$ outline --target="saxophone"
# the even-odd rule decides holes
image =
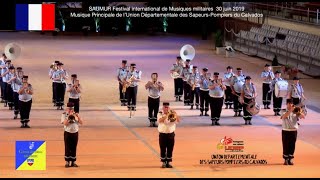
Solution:
[[[132,74],[128,81],[124,81],[123,84],[122,93],[125,93],[128,86],[132,83],[134,76],[134,74]]]

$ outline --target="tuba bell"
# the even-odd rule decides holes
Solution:
[[[18,45],[14,43],[10,43],[6,45],[5,48],[4,52],[8,59],[13,60],[19,57],[19,56],[21,52],[21,49],[19,45],[18,47]]]
[[[186,61],[188,59],[192,60],[195,56],[195,49],[193,48],[194,47],[188,44],[184,45],[180,50],[180,55],[182,60]]]

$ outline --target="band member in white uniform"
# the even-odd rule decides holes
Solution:
[[[247,111],[247,107],[248,105],[251,101],[255,101],[255,99],[257,96],[256,88],[254,84],[251,82],[251,78],[250,76],[246,76],[245,80],[245,84],[243,86],[241,94],[241,100],[243,105],[243,109],[244,115],[243,113],[243,118],[245,121],[245,125],[252,125],[251,121],[252,119],[252,115]]]
[[[186,106],[190,105],[190,92],[191,86],[187,83],[188,79],[191,74],[190,64],[190,60],[188,59],[187,59],[185,64],[185,68],[184,66],[182,73],[183,84],[184,98],[184,105]]]
[[[175,141],[175,134],[176,124],[178,124],[179,123],[181,119],[180,118],[175,111],[170,109],[169,104],[168,102],[164,102],[162,111],[159,112],[158,119],[159,142],[160,150],[160,159],[162,163],[163,163],[161,167],[164,168],[172,168],[172,165],[169,163],[172,162],[173,152]],[[168,118],[170,114],[175,114],[175,121],[168,119]]]
[[[292,103],[295,105],[297,105],[301,103],[302,99],[306,100],[306,97],[304,95],[304,91],[303,87],[299,82],[300,79],[298,77],[294,77],[293,80],[293,85],[292,83],[289,87],[288,94],[288,99],[292,99]]]
[[[63,69],[63,63],[60,62],[56,65],[58,66],[58,70],[53,73],[53,78],[52,78],[56,85],[56,102],[57,110],[63,110],[64,103],[64,99],[66,90],[66,80],[68,79],[68,75],[67,71]]]
[[[11,86],[12,84],[13,93],[14,109],[14,119],[17,119],[17,117],[19,113],[19,93],[18,93],[20,89],[21,85],[22,87],[22,82],[23,74],[22,67],[16,67],[17,71],[15,76],[12,81],[12,82]]]
[[[234,100],[234,113],[235,111],[234,117],[238,116],[242,116],[241,113],[242,109],[242,105],[239,101],[239,96],[241,95],[241,91],[244,83],[245,83],[245,75],[242,74],[242,70],[241,68],[237,68],[237,70],[236,75],[233,76],[230,83],[230,87],[231,87]]]
[[[138,82],[142,81],[141,80],[141,78],[142,72],[137,70],[136,69],[136,64],[131,64],[130,66],[130,70],[127,75],[126,81],[130,83],[129,84],[126,93],[127,91],[128,102],[127,106],[129,111],[131,108],[131,110],[136,111],[136,103],[138,87]]]
[[[275,76],[271,69],[271,66],[268,64],[266,64],[264,70],[261,74],[261,78],[263,82],[262,88],[263,92],[262,103],[263,101],[264,109],[270,109],[269,105],[271,104],[272,92],[270,92],[270,84]]]
[[[150,91],[149,92],[148,99],[148,118],[150,122],[150,127],[156,127],[157,116],[159,111],[160,103],[160,98],[161,94],[160,92],[164,90],[164,88],[163,84],[159,81],[158,80],[158,74],[156,73],[152,73],[151,76],[151,81],[148,81],[145,86],[146,90]]]
[[[15,75],[15,69],[12,65],[11,67],[10,65],[8,73],[4,76],[6,76],[7,86],[6,91],[7,91],[6,93],[7,97],[7,101],[9,108],[9,110],[13,110],[13,104],[14,106],[13,98],[12,81]]]
[[[74,112],[73,107],[74,104],[72,102],[68,103],[67,104],[68,109],[62,114],[61,118],[61,122],[64,126],[64,136],[65,154],[64,158],[66,162],[65,166],[66,168],[71,167],[80,167],[75,163],[77,159],[77,148],[79,136],[79,125],[83,125],[83,121],[79,114]]]
[[[22,85],[19,90],[19,103],[20,113],[21,125],[22,123],[21,128],[30,128],[30,126],[28,124],[30,120],[29,118],[32,104],[32,98],[33,90],[32,85],[28,83],[28,76],[24,75],[22,79]]]
[[[234,77],[233,68],[230,66],[227,67],[227,71],[228,72],[224,73],[224,77],[223,81],[225,86],[226,86],[225,95],[225,107],[226,105],[225,109],[233,109],[232,104],[233,106],[233,97],[232,90],[230,86],[230,82],[231,82],[233,75]]]
[[[210,79],[211,74],[209,73],[208,72],[208,68],[203,68],[202,73],[202,75],[200,77],[200,111],[200,116],[203,116],[203,111],[205,111],[205,116],[209,116],[209,114],[207,113],[209,109],[210,98],[209,93],[209,85]]]
[[[181,98],[183,94],[183,86],[182,73],[183,67],[182,60],[180,56],[177,56],[176,60],[176,64],[173,64],[172,68],[170,69],[170,73],[176,72],[179,75],[175,78],[174,79],[174,88],[175,90],[174,95],[176,99],[176,101],[182,101]]]
[[[70,102],[74,104],[74,111],[77,113],[79,113],[80,101],[81,92],[82,88],[80,84],[78,79],[77,78],[77,74],[72,74],[71,77],[71,82],[72,83],[68,84],[67,92],[69,92],[69,98],[68,102],[70,103]]]
[[[193,109],[194,105],[196,105],[196,109],[199,109],[199,105],[200,87],[200,72],[199,74],[197,66],[193,66],[192,72],[189,77],[187,81],[189,84],[191,88],[190,89],[190,102],[191,108],[189,109]]]
[[[125,82],[127,75],[128,71],[127,66],[127,60],[122,60],[122,64],[121,67],[117,69],[117,79],[119,83],[119,94],[120,98],[121,106],[127,106],[127,97],[126,93],[127,87]]]
[[[209,91],[210,101],[211,117],[212,125],[220,125],[219,121],[220,119],[222,109],[224,98],[224,91],[226,90],[226,86],[222,84],[222,79],[219,78],[219,74],[218,72],[214,72],[214,76],[213,80],[209,82]]]
[[[6,67],[6,63],[5,63],[7,59],[6,55],[3,53],[1,58],[0,59],[0,85],[1,93],[0,91],[1,95],[1,103],[4,103],[3,97],[4,93],[2,87],[2,82],[3,82],[1,74],[3,73],[2,70],[2,69]]]
[[[53,77],[54,72],[57,71],[57,65],[59,62],[60,61],[56,61],[50,66],[51,68],[49,70],[49,74],[48,74],[50,79],[52,80],[52,103],[53,103],[55,107],[56,105],[56,96],[55,98],[56,94],[56,89],[57,85],[56,87],[54,80],[52,79]]]
[[[270,92],[274,91],[273,92],[273,110],[275,114],[273,115],[277,116],[281,116],[280,114],[282,103],[283,98],[281,97],[276,97],[275,92],[275,85],[277,82],[278,81],[282,81],[283,79],[281,77],[281,73],[280,71],[276,71],[275,73],[275,77],[270,84]]]
[[[1,72],[2,82],[2,86],[1,86],[3,94],[4,107],[7,107],[8,100],[7,97],[7,86],[8,88],[7,82],[7,78],[6,76],[9,72],[9,68],[11,65],[11,60],[6,60],[5,65],[5,67],[4,65]]]

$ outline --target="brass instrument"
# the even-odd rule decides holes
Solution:
[[[24,82],[23,85],[24,88],[26,88],[25,91],[25,93],[29,94],[30,93],[29,84],[26,82]]]
[[[175,122],[177,119],[177,115],[175,111],[171,110],[169,110],[168,116],[168,120],[171,122]]]
[[[132,83],[134,78],[134,74],[132,74],[128,81],[124,80],[122,84],[123,84],[122,91],[122,93],[125,93],[128,86]]]
[[[301,107],[292,105],[294,107],[293,114],[297,114],[295,115],[299,116],[304,113],[303,112],[303,111]]]
[[[57,69],[57,67],[55,63],[53,63],[50,65],[50,69],[51,69],[56,71]]]
[[[75,118],[75,114],[74,116],[75,113],[71,114],[69,114],[67,118],[68,119],[68,123],[72,124],[73,123],[77,122]]]

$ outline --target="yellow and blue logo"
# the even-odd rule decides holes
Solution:
[[[44,141],[16,141],[16,170],[46,170],[46,142]]]

